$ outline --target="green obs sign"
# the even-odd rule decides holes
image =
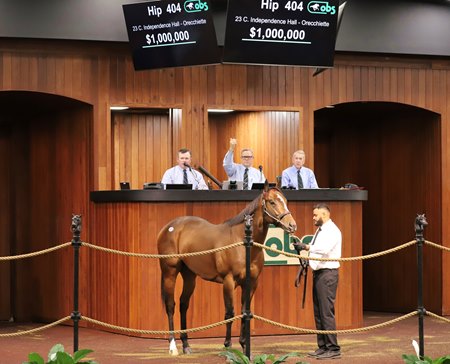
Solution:
[[[264,245],[268,247],[282,251],[287,253],[298,254],[297,253],[293,246],[293,239],[285,231],[280,228],[270,225],[268,233]],[[288,257],[280,253],[275,252],[264,249],[265,265],[299,265],[299,262],[298,258]],[[312,241],[313,235],[306,235],[301,238],[302,243],[308,243]]]

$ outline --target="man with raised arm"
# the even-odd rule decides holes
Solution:
[[[260,170],[252,167],[254,159],[253,152],[251,149],[242,149],[240,157],[241,159],[241,164],[234,163],[234,152],[237,144],[237,140],[233,138],[230,138],[230,146],[223,160],[223,167],[230,181],[243,181],[243,190],[248,190],[252,188],[253,183],[264,183],[266,179],[262,171],[262,167]]]

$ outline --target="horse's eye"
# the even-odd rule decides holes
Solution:
[[[275,201],[271,200],[269,201],[271,205],[275,205]]]

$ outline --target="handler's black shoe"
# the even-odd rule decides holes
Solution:
[[[337,351],[327,351],[320,355],[316,356],[317,361],[318,360],[335,359],[340,359],[341,357],[341,355],[340,351],[336,350]]]
[[[313,352],[308,353],[307,355],[308,357],[312,357],[314,358],[327,352],[327,350],[323,348],[319,348]]]

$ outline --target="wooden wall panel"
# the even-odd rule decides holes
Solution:
[[[7,255],[28,253],[48,248],[71,240],[71,213],[81,213],[84,218],[84,233],[89,227],[88,203],[88,181],[90,164],[88,158],[90,142],[89,128],[92,123],[91,108],[79,105],[63,112],[55,111],[34,117],[29,114],[10,125],[11,131],[8,140],[11,147],[9,157],[14,156],[5,175],[10,177],[11,184],[8,191],[11,201],[2,212],[2,221],[8,218],[10,222],[10,228],[6,230],[9,236],[2,236],[2,246],[7,246],[9,251]],[[37,257],[12,261],[13,286],[5,297],[14,304],[9,310],[9,314],[19,321],[32,320],[48,321],[68,315],[73,310],[73,301],[71,293],[73,289],[73,261],[71,247]],[[79,304],[86,308],[86,275],[79,280],[83,293]],[[3,175],[1,185],[5,186]]]
[[[0,176],[3,176],[0,180],[0,206],[3,206],[0,210],[0,256],[7,256],[11,255],[12,244],[11,243],[13,219],[9,211],[11,207],[10,191],[11,187],[10,177],[11,167],[11,156],[10,152],[11,148],[11,132],[10,127],[0,124]],[[12,287],[11,282],[13,275],[11,262],[3,261],[0,264],[0,292],[11,292]],[[0,297],[0,321],[7,321],[11,316],[11,296],[8,294],[2,294]]]
[[[211,172],[221,181],[228,179],[223,167],[223,159],[229,147],[229,138],[236,138],[238,142],[235,153],[234,163],[241,163],[240,153],[243,148],[249,148],[253,150],[255,157],[253,165],[256,169],[261,164],[265,176],[272,182],[276,182],[276,176],[280,176],[283,169],[291,165],[291,157],[293,152],[299,149],[300,129],[300,111],[239,111],[228,114],[209,114],[209,124],[212,150],[210,155],[215,156],[216,163],[211,168]]]
[[[174,152],[172,132],[174,128],[168,109],[159,112],[131,113],[113,113],[112,123],[114,156],[114,189],[119,189],[119,182],[124,181],[129,181],[132,189],[140,189],[147,182],[158,182],[161,180],[163,173],[175,163],[176,152]]]
[[[432,190],[439,197],[440,185],[439,171],[434,166],[439,163],[439,145],[434,141],[439,140],[439,120],[436,114],[410,107],[400,111],[391,105],[379,105],[378,108],[387,107],[384,112],[374,112],[368,104],[366,112],[350,114],[338,114],[337,120],[339,128],[332,127],[327,131],[332,133],[328,158],[331,165],[337,168],[329,168],[331,175],[330,185],[337,186],[352,182],[369,189],[369,201],[364,204],[364,253],[369,254],[389,249],[414,239],[414,219],[417,213],[425,212],[432,223],[426,230],[427,239],[438,239],[442,221],[436,211],[440,210],[438,198],[429,198]],[[393,312],[412,311],[417,305],[417,281],[416,250],[411,248],[400,252],[376,259],[367,260],[364,264],[364,309]],[[441,291],[441,252],[434,249],[427,249],[425,256],[425,275],[427,283],[424,288],[425,304],[432,311],[439,311],[442,300]],[[318,112],[317,120],[320,124],[324,121]],[[322,170],[315,170],[320,176]]]

